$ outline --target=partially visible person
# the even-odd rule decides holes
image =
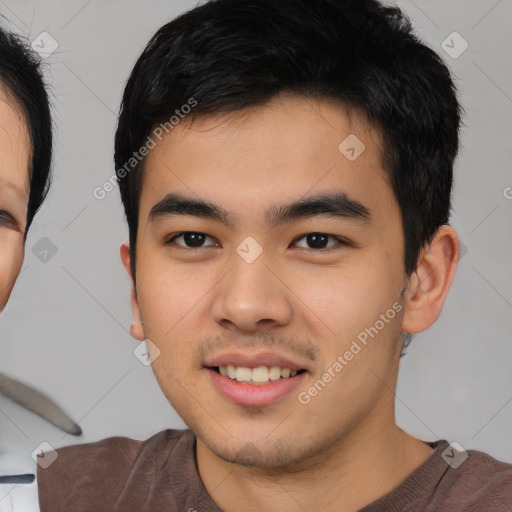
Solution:
[[[48,95],[40,68],[40,63],[19,36],[8,33],[0,27],[0,249],[1,253],[0,266],[0,310],[5,307],[23,263],[25,243],[29,228],[49,189],[52,154],[52,125]]]
[[[0,27],[0,310],[4,310],[22,266],[28,230],[49,189],[51,176],[50,172],[52,159],[52,124],[48,94],[44,83],[39,60],[22,38],[6,31]],[[11,474],[9,464],[0,455],[0,511],[33,512],[38,510],[35,474],[28,472],[24,474]]]

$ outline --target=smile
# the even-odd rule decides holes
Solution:
[[[275,366],[268,367],[260,366],[254,368],[230,365],[225,365],[205,368],[213,388],[224,398],[237,405],[259,407],[268,406],[290,395],[301,385],[309,372],[305,370],[292,370]]]
[[[263,385],[282,379],[294,378],[297,374],[305,372],[307,370],[292,370],[288,368],[283,368],[276,366],[266,367],[268,366],[260,366],[253,368],[243,366],[227,365],[219,366],[212,368],[223,376],[235,381],[255,385]]]

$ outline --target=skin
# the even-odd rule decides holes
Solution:
[[[428,328],[439,316],[459,259],[459,241],[453,228],[444,225],[420,255],[418,267],[410,277],[405,274],[401,214],[381,161],[380,135],[361,116],[334,102],[281,94],[266,105],[233,114],[203,116],[176,128],[149,154],[141,197],[137,245],[136,292],[132,293],[133,316],[132,335],[139,340],[148,339],[161,350],[152,367],[165,396],[197,437],[196,459],[200,477],[215,502],[225,511],[356,510],[393,489],[430,456],[433,449],[396,427],[394,415],[394,395],[404,330],[415,334]],[[306,390],[348,349],[361,331],[371,326],[396,302],[404,308],[306,405],[300,403],[295,392],[265,407],[243,407],[226,400],[210,383],[203,358],[237,349],[253,353],[266,349],[307,364],[308,373],[298,392]],[[263,214],[272,205],[283,205],[305,197],[341,191],[364,205],[371,212],[371,222],[317,215],[271,227]],[[169,215],[151,221],[149,211],[170,192],[208,201],[226,209],[235,221],[230,228],[215,220],[185,215]],[[338,150],[339,144],[351,133],[363,141],[367,149],[352,163]],[[235,248],[249,235],[264,249],[261,255],[250,265],[240,257]],[[208,234],[202,247],[189,249],[183,237],[170,239],[182,231]],[[312,248],[305,234],[324,233],[347,241],[343,245],[330,237],[326,248]],[[129,245],[123,244],[120,257],[130,274]]]
[[[31,147],[29,132],[23,116],[4,88],[0,85],[0,249],[1,253],[0,264],[0,311],[6,305],[22,266],[24,255],[24,240],[29,192],[29,170]]]

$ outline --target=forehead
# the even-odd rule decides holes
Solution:
[[[247,212],[265,209],[265,205],[274,204],[308,195],[334,189],[354,195],[360,200],[378,202],[394,200],[387,173],[381,163],[381,139],[378,131],[359,114],[334,101],[310,99],[291,95],[280,95],[264,105],[237,112],[199,116],[191,120],[185,119],[157,143],[148,156],[141,198],[141,216],[149,214],[148,209],[171,190],[213,201]]]

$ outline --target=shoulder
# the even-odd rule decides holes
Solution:
[[[498,460],[487,454],[476,450],[469,450],[458,455],[459,459],[455,464],[450,464],[450,447],[448,446],[444,452],[444,458],[447,463],[447,469],[437,486],[437,495],[445,502],[450,503],[462,510],[475,511],[479,510],[508,511],[512,510],[512,464]]]
[[[191,452],[195,438],[190,430],[165,430],[144,441],[121,437],[113,437],[92,443],[68,446],[57,450],[55,461],[45,469],[39,466],[37,476],[41,511],[52,510],[65,510],[66,503],[85,504],[79,510],[86,510],[91,507],[103,510],[102,505],[118,500],[125,490],[127,483],[137,479],[139,484],[144,488],[143,480],[150,482],[171,457],[177,460],[185,459]]]
[[[162,449],[166,449],[171,450],[178,445],[189,439],[191,434],[190,430],[164,430],[143,441],[133,439],[124,437],[111,437],[96,442],[90,443],[67,446],[56,450],[57,456],[56,462],[62,463],[71,459],[77,459],[84,463],[90,461],[96,466],[99,464],[108,464],[124,462],[136,459],[141,452],[152,451],[161,452]],[[113,454],[117,455],[116,459],[112,459]]]

